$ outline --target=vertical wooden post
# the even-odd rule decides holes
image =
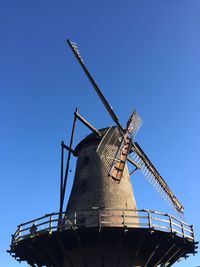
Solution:
[[[77,121],[76,112],[78,111],[77,107],[74,114],[74,117],[72,129],[69,148],[70,149],[68,155],[66,167],[65,171],[64,184],[63,183],[62,201],[60,207],[60,212],[62,212],[63,206],[65,195],[66,186],[67,182],[69,167],[71,156],[72,144],[73,146],[74,133],[76,125],[76,119]],[[66,208],[67,210],[67,207]]]
[[[74,216],[74,226],[76,229],[77,219],[77,213],[75,211]]]
[[[49,234],[53,233],[52,232],[52,215],[50,215],[49,226]]]
[[[148,211],[148,220],[149,228],[152,228],[152,219],[150,211]]]
[[[21,234],[22,226],[20,226],[19,229],[18,235],[20,238]]]
[[[98,220],[99,232],[101,231],[101,211],[102,210],[98,209]]]
[[[125,227],[126,226],[125,221],[125,211],[123,209],[123,227]]]
[[[11,246],[14,246],[15,240],[15,235],[11,235],[12,239],[11,244]]]
[[[184,225],[182,221],[181,223],[182,231],[183,237],[185,237]]]
[[[194,241],[195,239],[194,230],[194,226],[192,225],[191,224],[191,229],[192,233],[191,234]]]
[[[171,234],[173,231],[173,224],[171,216],[169,216],[170,228]]]
[[[63,173],[64,159],[64,145],[63,147],[64,143],[62,140],[61,145],[61,171],[60,186],[60,203],[62,203],[63,189]]]

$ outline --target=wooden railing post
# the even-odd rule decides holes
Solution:
[[[98,209],[98,221],[99,231],[101,231],[101,211],[102,210]]]
[[[173,233],[173,224],[171,216],[167,215],[169,216],[170,228],[171,233]]]
[[[21,234],[22,226],[20,226],[19,229],[18,235],[20,238]]]
[[[52,231],[52,215],[50,215],[49,226],[49,232],[51,235]]]
[[[195,240],[194,231],[194,227],[195,226],[191,225],[191,231],[192,231],[191,235],[193,239],[194,240]]]
[[[126,225],[125,218],[125,211],[123,209],[123,227],[127,226]]]
[[[148,211],[148,220],[149,228],[153,228],[152,221],[152,217],[150,211]]]
[[[76,229],[77,219],[77,213],[75,211],[74,216],[74,226]]]
[[[181,223],[182,231],[183,237],[185,237],[184,225],[182,221]]]
[[[11,235],[12,238],[11,245],[14,245],[15,241],[15,235]]]

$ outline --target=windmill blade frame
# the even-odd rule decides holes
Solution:
[[[126,132],[130,137],[133,140],[135,137],[141,126],[143,122],[141,118],[135,109],[134,109],[127,123]]]
[[[135,142],[135,143],[132,144],[131,153],[129,156],[140,168],[139,168],[148,181],[157,189],[161,196],[165,199],[181,214],[183,214],[184,210],[183,206],[169,187],[165,181],[154,166],[145,153],[139,145],[139,144]]]
[[[71,41],[68,39],[67,38],[67,42],[73,53],[77,59],[83,70],[91,83],[97,94],[101,100],[105,107],[112,119],[116,124],[120,130],[120,131],[124,132],[124,129],[120,123],[118,118],[114,111],[101,91],[95,80],[93,78],[86,66],[81,56],[76,43]]]
[[[123,139],[123,137],[120,132],[118,128],[112,126],[107,129],[107,130],[98,146],[96,151],[99,157],[102,161],[108,173],[109,174],[110,174],[112,167],[114,163],[117,159],[118,149],[120,146]]]
[[[102,139],[97,149],[97,153],[104,164],[108,172],[108,176],[109,176],[115,181],[120,183],[129,153],[131,149],[133,140],[142,123],[141,119],[135,109],[131,115],[128,121],[125,133],[121,134],[120,130],[116,127],[110,127]]]

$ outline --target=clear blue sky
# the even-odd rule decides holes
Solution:
[[[81,113],[97,128],[109,126],[112,122],[65,42],[67,36],[78,43],[82,54],[90,70],[124,125],[134,106],[145,122],[137,135],[137,140],[161,173],[185,207],[185,220],[196,227],[196,239],[200,240],[199,228],[200,226],[199,201],[200,178],[199,180],[200,123],[200,0],[159,0],[91,1],[87,0],[63,1],[41,0],[43,1],[8,0],[0,3],[0,109],[1,125],[0,138],[1,142],[0,157],[1,192],[0,197],[1,208],[0,233],[0,267],[18,267],[18,263],[6,253],[10,243],[10,235],[15,231],[18,224],[47,213],[59,210],[60,141],[64,140],[68,144],[74,109],[78,107]],[[174,213],[140,173],[135,173],[132,178],[139,208],[151,209]],[[196,255],[173,266],[194,267],[200,265],[200,256]],[[76,134],[76,144],[89,132],[79,124]],[[75,161],[72,161],[72,172],[69,178],[71,183],[73,178]],[[28,266],[22,262],[20,266]]]

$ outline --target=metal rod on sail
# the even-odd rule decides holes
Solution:
[[[100,98],[105,107],[113,120],[122,132],[125,131],[120,123],[118,118],[114,112],[112,108],[106,99],[95,81],[89,72],[84,63],[78,50],[76,43],[72,42],[68,39],[67,38],[67,42],[72,51],[77,59],[82,68],[93,86],[96,92]]]

